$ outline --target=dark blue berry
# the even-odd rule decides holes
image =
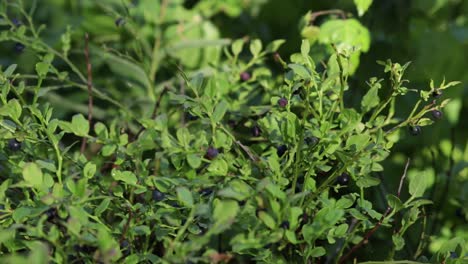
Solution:
[[[290,225],[289,221],[283,221],[280,225],[281,228],[285,229],[289,229]]]
[[[161,201],[165,199],[165,194],[156,189],[152,191],[152,196],[153,200],[157,201],[157,202]]]
[[[125,19],[121,17],[120,17],[115,20],[115,24],[117,27],[121,27],[122,26],[126,23]]]
[[[8,148],[12,151],[18,151],[20,150],[22,145],[21,142],[20,142],[15,139],[10,139],[8,142]]]
[[[285,145],[281,145],[277,147],[277,155],[280,157],[284,155],[287,150],[287,146]]]
[[[261,131],[259,127],[256,125],[252,127],[252,136],[255,137],[259,137],[261,135]]]
[[[187,112],[186,115],[185,114],[187,120],[192,121],[197,120],[198,118],[197,116],[190,114],[192,113]]]
[[[458,258],[458,254],[455,252],[450,252],[450,258],[453,259],[457,259]]]
[[[308,214],[304,212],[301,216],[298,217],[300,218],[299,221],[301,225],[301,226],[307,223],[309,219],[309,218]]]
[[[22,43],[15,43],[14,48],[14,50],[18,53],[24,52],[22,51],[26,48],[25,47]]]
[[[313,145],[313,146],[317,144],[319,141],[320,140],[316,137],[312,136],[311,137],[307,137],[305,138],[305,142],[309,145]]]
[[[246,72],[242,72],[240,75],[240,79],[245,82],[246,81],[248,81],[251,77],[250,73]]]
[[[411,135],[416,136],[420,134],[422,130],[421,127],[416,125],[417,126],[410,126],[409,128],[409,132]]]
[[[347,185],[349,183],[350,177],[348,173],[345,172],[341,174],[337,179],[338,184],[343,185]]]
[[[437,110],[434,110],[431,112],[433,119],[437,120],[442,118],[443,114],[441,111]]]
[[[283,108],[287,106],[288,102],[289,101],[285,98],[283,97],[278,100],[278,105]]]
[[[455,212],[455,215],[460,218],[463,219],[465,218],[463,210],[461,208],[457,208]]]
[[[54,220],[54,219],[58,217],[58,212],[56,208],[51,208],[46,211],[45,210],[45,214],[47,217],[47,221],[49,221],[49,222]]]
[[[131,251],[130,248],[130,244],[127,240],[123,240],[120,244],[120,248],[122,251],[122,253],[125,257],[126,256],[130,255]]]
[[[22,23],[19,19],[15,18],[14,19],[13,17],[12,22],[15,27],[18,27],[22,25]]]
[[[439,98],[442,94],[443,93],[439,90],[436,90],[432,92],[432,96],[435,98]]]
[[[201,189],[199,192],[199,194],[203,196],[207,196],[213,193],[213,190],[210,188],[204,188],[205,189]]]
[[[4,205],[0,205],[0,216],[4,214],[4,212],[3,212],[5,209]]]
[[[210,160],[215,158],[217,157],[219,153],[218,149],[215,148],[211,146],[207,149],[205,156],[206,158]]]

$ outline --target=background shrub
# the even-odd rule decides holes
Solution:
[[[126,262],[203,263],[209,262],[340,263],[359,261],[396,261],[463,263],[466,259],[466,221],[467,163],[466,124],[461,120],[466,110],[464,59],[467,1],[306,1],[181,1],[175,0],[149,1],[14,1],[0,2],[0,42],[2,53],[0,125],[1,123],[0,250],[3,263],[61,263]]]

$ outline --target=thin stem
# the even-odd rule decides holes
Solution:
[[[162,34],[161,33],[161,29],[159,28],[156,33],[154,47],[153,45],[152,57],[152,61],[149,76],[152,84],[155,80],[156,76],[157,69],[158,71],[159,63],[158,54],[160,49],[161,43]],[[166,10],[168,4],[168,0],[162,0],[161,6],[160,8],[159,19],[158,24],[160,28],[163,23],[165,18]]]
[[[186,220],[185,224],[182,227],[178,232],[174,240],[172,241],[171,242],[167,253],[172,255],[174,252],[174,247],[176,244],[182,237],[192,222],[194,218],[195,212],[195,208],[192,208],[188,217]]]
[[[369,231],[366,234],[362,240],[348,251],[348,253],[339,259],[338,263],[343,263],[356,251],[365,244],[368,240],[379,228],[392,210],[391,206],[387,206],[387,208],[385,212],[381,217],[377,224]],[[401,191],[402,184],[404,180],[406,177],[408,166],[409,168],[410,159],[408,159],[406,164],[405,167],[404,172],[400,179],[400,183],[397,194],[400,195]]]
[[[88,99],[88,121],[90,129],[92,125],[93,100],[92,89],[92,82],[93,84],[92,77],[92,66],[90,62],[89,51],[89,37],[88,33],[85,33],[85,49],[84,51],[86,60],[87,68],[87,77]],[[84,152],[86,148],[86,139],[84,136],[82,139],[81,149],[81,153],[85,153]]]
[[[312,24],[315,20],[318,17],[324,15],[334,14],[338,14],[342,19],[346,19],[346,15],[344,11],[339,9],[330,9],[332,10],[327,10],[319,11],[311,13],[310,23]]]

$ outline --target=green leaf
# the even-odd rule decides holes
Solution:
[[[155,94],[149,79],[145,72],[143,68],[133,62],[123,58],[101,49],[96,49],[94,54],[101,56],[107,63],[111,70],[115,75],[116,78],[123,78],[137,85],[146,90],[148,96],[153,100],[155,100]]]
[[[278,39],[280,40],[275,40],[269,43],[265,49],[266,52],[276,52],[285,41],[284,39]]]
[[[358,11],[358,15],[361,16],[368,10],[373,1],[374,0],[354,0],[354,2]]]
[[[301,77],[306,79],[310,79],[311,77],[311,75],[309,71],[303,65],[297,64],[288,64],[288,67],[292,69],[294,72],[296,74]]]
[[[90,162],[86,163],[86,164],[83,169],[83,173],[84,177],[88,178],[88,179],[93,177],[96,172],[97,167],[96,166],[94,163]]]
[[[223,159],[222,158],[219,158],[212,160],[211,163],[208,168],[208,171],[216,175],[220,176],[224,176],[227,174],[228,170],[228,166],[227,162]]]
[[[237,202],[232,200],[221,200],[215,204],[213,212],[213,218],[216,222],[214,223],[218,230],[217,231],[219,232],[227,228],[229,228],[230,223],[234,221],[237,214],[239,210],[239,206]]]
[[[47,74],[49,70],[50,64],[48,63],[42,62],[38,62],[35,66],[36,73],[40,76],[38,77],[44,78]]]
[[[184,187],[179,187],[176,189],[177,193],[178,200],[182,202],[185,206],[190,208],[193,207],[194,203],[193,197],[192,194],[188,188]]]
[[[196,153],[192,153],[187,155],[186,159],[190,167],[193,167],[191,168],[196,169],[200,167],[202,162],[202,161],[201,157],[197,154]]]
[[[214,110],[213,115],[213,121],[217,123],[221,121],[225,114],[229,106],[226,100],[222,100],[222,101],[218,103]]]
[[[346,147],[350,148],[349,147],[353,146],[356,148],[353,150],[357,151],[359,151],[361,150],[366,146],[370,139],[370,136],[366,134],[357,134],[349,137],[346,143]]]
[[[32,212],[31,208],[25,207],[20,207],[15,209],[12,215],[13,220],[17,223],[20,222],[22,222],[22,220],[28,218],[32,213]]]
[[[94,211],[94,215],[99,217],[108,207],[110,203],[111,199],[109,198],[105,198]]]
[[[379,183],[380,185],[380,180],[377,178],[376,178],[369,176],[364,176],[357,179],[356,185],[361,188],[366,188],[378,185]]]
[[[393,236],[392,234],[392,239],[393,243],[395,246],[395,250],[397,251],[401,250],[404,246],[405,244],[405,240],[398,234],[394,234]]]
[[[253,39],[255,40],[251,41],[249,48],[250,48],[250,51],[254,57],[258,56],[262,48],[262,44],[260,40],[258,39]]]
[[[242,50],[244,44],[244,40],[242,39],[238,39],[234,41],[231,46],[232,53],[236,56],[239,55]]]
[[[35,188],[39,188],[42,186],[43,178],[43,174],[40,168],[36,163],[30,162],[25,164],[23,167],[23,171],[22,172],[24,180],[30,185]]]
[[[111,173],[112,177],[116,180],[121,181],[127,183],[127,184],[136,185],[138,180],[137,179],[136,175],[133,172],[129,171],[122,171],[114,169],[113,169]]]
[[[390,194],[389,194],[386,196],[389,206],[396,212],[402,209],[403,208],[403,204],[397,196]]]
[[[314,258],[318,257],[323,256],[326,254],[326,250],[322,247],[317,247],[313,248],[309,253],[311,258],[312,257]]]
[[[363,52],[368,52],[370,45],[370,34],[367,28],[362,25],[358,20],[354,19],[333,19],[329,20],[322,24],[320,28],[319,41],[324,44],[332,44],[350,46],[358,48]]]
[[[361,110],[362,108],[363,112],[367,112],[378,105],[380,101],[380,99],[378,95],[378,91],[381,86],[380,84],[375,84],[370,88],[363,98],[361,102]]]
[[[409,177],[410,182],[409,185],[409,193],[414,197],[421,197],[424,193],[427,187],[427,179],[425,173],[421,173],[419,174],[413,176],[415,177]]]
[[[301,54],[306,58],[307,58],[310,51],[310,44],[308,40],[303,39],[302,41],[301,48]]]
[[[274,219],[268,213],[264,211],[260,211],[258,214],[258,216],[263,223],[269,228],[273,230],[276,228],[276,223]]]
[[[8,116],[12,118],[14,120],[19,120],[20,117],[22,112],[22,108],[18,100],[16,99],[12,99],[8,101],[8,103],[0,108],[0,115],[4,116]]]
[[[84,137],[88,135],[89,129],[89,124],[88,120],[86,120],[82,114],[77,114],[72,117],[71,127],[73,133],[78,136]]]
[[[9,78],[14,72],[17,67],[17,64],[13,64],[11,65],[3,72],[4,76],[4,77]]]

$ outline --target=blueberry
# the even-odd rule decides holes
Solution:
[[[455,212],[455,215],[460,218],[463,219],[465,218],[463,210],[461,208],[457,208]]]
[[[10,139],[8,142],[8,148],[12,151],[19,151],[21,148],[21,144],[22,146],[21,142],[20,142],[15,139]]]
[[[5,210],[5,209],[4,205],[0,205],[0,216],[4,214],[4,212],[1,212]]]
[[[308,145],[312,145],[312,146],[316,145],[319,141],[320,140],[316,137],[312,136],[311,137],[307,137],[306,136],[305,141]]]
[[[275,52],[273,56],[273,57],[275,61],[276,62],[280,62],[281,60],[281,55],[280,57],[279,53]]]
[[[280,225],[281,228],[285,229],[289,229],[290,225],[289,221],[283,221]]]
[[[53,221],[57,216],[58,218],[58,212],[56,208],[51,208],[49,209],[44,213],[47,217],[47,221]]]
[[[22,53],[25,48],[25,46],[21,43],[15,43],[14,48],[14,50],[18,53]]]
[[[457,253],[452,251],[451,253],[450,251],[450,258],[453,259],[457,259],[458,258],[458,254]]]
[[[131,251],[130,248],[130,244],[127,240],[123,240],[120,244],[120,248],[122,251],[122,253],[125,257],[126,256],[130,255]]]
[[[187,120],[192,121],[197,120],[198,118],[197,116],[190,114],[192,113],[187,112],[185,116]]]
[[[304,212],[301,216],[298,217],[300,217],[299,221],[301,225],[301,226],[307,223],[309,219],[309,218],[308,214]]]
[[[218,149],[215,148],[211,146],[207,149],[205,156],[207,159],[211,160],[215,158],[219,153]]]
[[[237,123],[235,120],[230,119],[229,121],[228,119],[228,124],[230,127],[234,129],[238,124]]]
[[[252,136],[255,137],[259,137],[261,135],[261,131],[259,127],[256,124],[254,127],[253,125],[251,132],[252,132]]]
[[[287,146],[285,145],[281,145],[277,147],[277,155],[280,157],[284,155],[287,150]]]
[[[202,196],[207,196],[213,193],[213,190],[210,188],[204,188],[200,190],[199,193]]]
[[[121,27],[122,26],[126,23],[125,19],[124,19],[121,17],[120,17],[115,20],[115,24],[117,27]]]
[[[337,178],[337,180],[338,184],[343,185],[347,185],[349,183],[350,177],[348,173],[344,172]]]
[[[443,115],[444,114],[440,111],[438,110],[434,110],[431,112],[433,119],[438,120],[436,119],[441,119]]]
[[[152,196],[153,200],[157,201],[157,202],[161,201],[165,199],[165,194],[156,189],[152,191]]]
[[[14,19],[13,17],[12,22],[15,27],[18,27],[22,25],[22,23],[19,19],[15,18]]]
[[[288,105],[288,100],[285,98],[283,97],[278,100],[278,105],[283,108],[286,107],[287,103]]]
[[[439,98],[442,94],[443,93],[439,90],[436,90],[432,92],[432,96],[435,98]]]
[[[240,75],[240,79],[245,82],[246,81],[248,81],[251,77],[250,73],[246,72],[242,72]]]
[[[409,132],[411,135],[416,136],[420,134],[422,130],[421,127],[416,125],[417,126],[410,126],[409,128]]]

